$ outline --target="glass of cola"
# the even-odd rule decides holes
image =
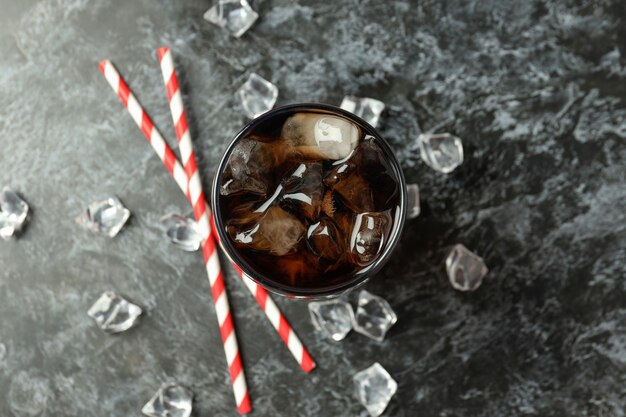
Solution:
[[[296,104],[274,109],[253,120],[243,128],[228,147],[219,165],[211,193],[213,211],[220,244],[230,259],[246,274],[260,285],[273,292],[292,297],[313,298],[336,296],[365,282],[385,264],[400,236],[407,208],[405,180],[398,162],[389,145],[370,125],[353,114],[336,107],[322,104]]]

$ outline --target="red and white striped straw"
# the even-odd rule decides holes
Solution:
[[[301,367],[303,371],[308,372],[314,369],[316,365],[312,358],[283,314],[265,289],[258,285],[241,270],[236,264],[232,263],[242,279],[266,315],[268,319]],[[152,124],[148,116],[144,112],[147,129],[140,125],[149,142],[172,176],[183,193],[189,198],[187,176],[183,168],[167,144],[162,138],[157,129]],[[213,235],[215,239],[219,240],[211,212],[210,216]],[[153,132],[154,136],[151,141],[151,136],[149,132]],[[117,88],[113,88],[117,93]]]
[[[168,48],[159,48],[157,52],[167,93],[169,103],[183,163],[188,176],[197,175],[199,180],[198,172],[194,162],[192,167],[188,168],[188,161],[195,159],[182,98],[171,52]],[[247,276],[233,263],[236,269],[242,278],[246,286],[254,296],[275,329],[303,370],[308,373],[316,366],[310,355],[297,336],[284,316],[270,297],[265,289],[259,286]],[[219,239],[218,234],[214,232],[215,239]],[[214,228],[214,221],[210,222]]]
[[[238,411],[243,414],[251,412],[251,406],[232,316],[230,310],[215,241],[211,234],[209,217],[193,154],[187,154],[186,165],[187,173],[183,170],[181,175],[181,168],[175,156],[133,94],[126,83],[109,60],[100,62],[100,69],[111,86],[127,109],[132,117],[179,185],[184,189],[188,189],[190,200],[193,206],[195,217],[204,240],[202,248],[216,312],[219,324],[224,350],[229,368],[233,389]]]

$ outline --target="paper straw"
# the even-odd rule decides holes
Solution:
[[[197,175],[194,153],[181,94],[170,48],[159,48],[157,52],[160,63],[176,134],[178,138],[182,161],[187,175],[192,176]],[[290,325],[273,300],[269,297],[268,292],[253,281],[238,267],[233,263],[246,286],[254,296],[275,329],[303,370],[308,373],[316,366],[310,355]],[[211,213],[211,226],[215,228]],[[215,238],[219,240],[218,234],[214,232]],[[187,195],[186,189],[181,188]]]
[[[100,69],[109,83],[129,112],[132,117],[178,184],[184,189],[189,189],[189,195],[200,231],[204,239],[202,247],[206,268],[211,288],[217,318],[219,323],[223,346],[231,377],[233,390],[238,411],[243,414],[251,412],[250,401],[233,321],[226,292],[215,241],[212,236],[204,197],[197,172],[191,171],[195,164],[190,164],[190,172],[195,175],[188,176],[181,168],[175,156],[148,116],[130,90],[128,86],[109,60],[100,62]]]

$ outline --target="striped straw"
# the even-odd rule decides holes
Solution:
[[[197,174],[195,163],[189,169],[186,161],[194,160],[193,148],[188,128],[186,115],[184,110],[181,93],[175,70],[173,59],[169,48],[158,48],[157,53],[160,63],[176,133],[179,143],[182,159],[187,175]],[[316,366],[310,355],[284,316],[270,297],[265,289],[259,286],[253,281],[237,266],[233,263],[246,286],[254,296],[275,329],[303,370],[308,373]],[[212,227],[215,229],[212,213],[210,214]],[[219,239],[218,233],[214,232],[215,239]]]
[[[133,94],[126,83],[109,60],[100,62],[100,69],[109,83],[129,112],[132,117],[176,181],[184,189],[189,189],[189,196],[193,206],[195,217],[204,240],[202,248],[216,312],[219,324],[225,354],[231,377],[233,390],[238,410],[241,414],[249,413],[251,409],[250,401],[233,321],[228,301],[215,242],[212,236],[204,197],[194,161],[188,162],[189,176],[182,169],[175,156]]]

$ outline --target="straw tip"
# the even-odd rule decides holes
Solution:
[[[110,61],[108,60],[103,60],[99,62],[99,67],[100,71],[104,73],[105,72],[105,68]]]
[[[162,60],[163,56],[169,51],[169,48],[167,47],[162,47],[157,49],[157,55],[159,60]]]
[[[316,364],[313,362],[312,361],[309,365],[301,367],[305,373],[308,373],[312,371],[316,368]]]
[[[244,398],[239,405],[238,404],[237,411],[241,414],[247,414],[251,412],[252,408],[250,402],[249,394],[247,393],[246,393]]]
[[[309,354],[306,350],[304,350],[300,364],[302,369],[306,374],[316,368],[316,364]]]

